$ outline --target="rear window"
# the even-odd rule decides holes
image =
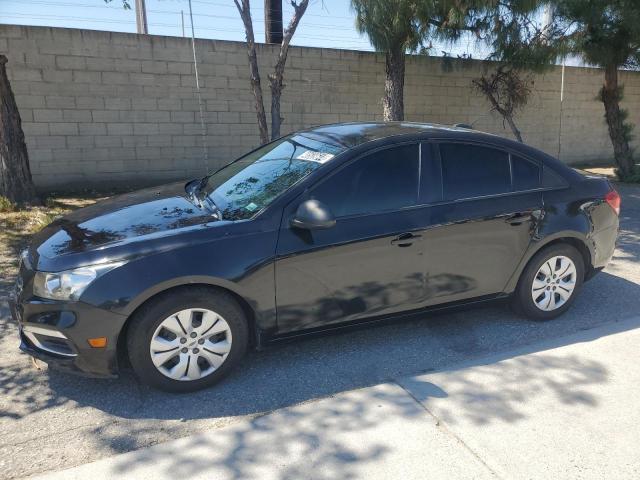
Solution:
[[[541,168],[536,163],[512,154],[511,158],[512,164],[513,186],[513,191],[519,191],[535,189],[540,187]]]
[[[442,164],[443,191],[445,200],[454,200],[506,193],[511,192],[511,174],[509,162],[509,155],[503,151],[487,147],[463,144],[440,144]]]

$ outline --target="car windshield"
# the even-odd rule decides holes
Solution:
[[[250,218],[266,207],[281,194],[326,162],[343,151],[343,147],[313,139],[300,134],[294,134],[269,144],[250,153],[216,172],[209,177],[204,190],[220,211],[223,220],[240,220]]]

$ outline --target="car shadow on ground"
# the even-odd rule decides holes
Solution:
[[[213,388],[187,395],[166,394],[141,385],[128,370],[118,380],[108,380],[82,378],[51,370],[44,374],[21,364],[6,366],[0,371],[0,394],[11,396],[13,400],[8,409],[0,413],[17,418],[32,412],[70,401],[95,408],[117,418],[134,419],[182,420],[229,417],[261,413],[302,402],[423,372],[443,369],[462,361],[504,351],[508,355],[516,348],[561,337],[607,323],[611,326],[612,334],[616,329],[616,322],[637,314],[640,285],[604,272],[587,283],[572,309],[562,317],[552,322],[537,323],[516,317],[504,304],[450,313],[425,315],[422,319],[399,321],[376,327],[300,341],[250,353],[229,377]],[[33,381],[47,383],[48,388],[35,395],[31,389]]]

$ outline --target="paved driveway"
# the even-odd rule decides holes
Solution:
[[[201,431],[220,427],[248,415],[258,415],[275,409],[357,388],[444,368],[462,362],[504,352],[628,318],[638,314],[640,303],[640,187],[623,187],[619,189],[623,196],[622,235],[614,260],[607,270],[588,283],[571,311],[557,321],[537,324],[515,317],[507,308],[499,306],[427,317],[420,320],[400,322],[390,325],[299,342],[248,355],[242,366],[222,384],[206,391],[184,396],[160,393],[141,386],[129,373],[114,381],[83,379],[59,373],[34,370],[27,356],[18,353],[15,327],[9,320],[6,305],[0,306],[0,478],[12,478],[63,468]]]

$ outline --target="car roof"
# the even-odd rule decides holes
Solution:
[[[426,138],[433,137],[463,138],[475,137],[479,139],[483,137],[494,142],[502,140],[510,141],[500,137],[468,128],[428,123],[402,122],[356,122],[352,123],[342,123],[325,125],[308,128],[297,133],[345,148],[353,148],[365,143],[386,138],[408,135],[420,135]]]
[[[423,139],[441,139],[476,142],[485,142],[495,147],[509,149],[527,156],[543,161],[557,171],[562,172],[564,177],[568,179],[578,179],[579,174],[558,159],[538,149],[516,141],[496,135],[471,129],[465,126],[456,126],[428,123],[406,122],[352,122],[323,125],[302,130],[296,133],[348,150],[373,141],[405,136],[417,136]]]

